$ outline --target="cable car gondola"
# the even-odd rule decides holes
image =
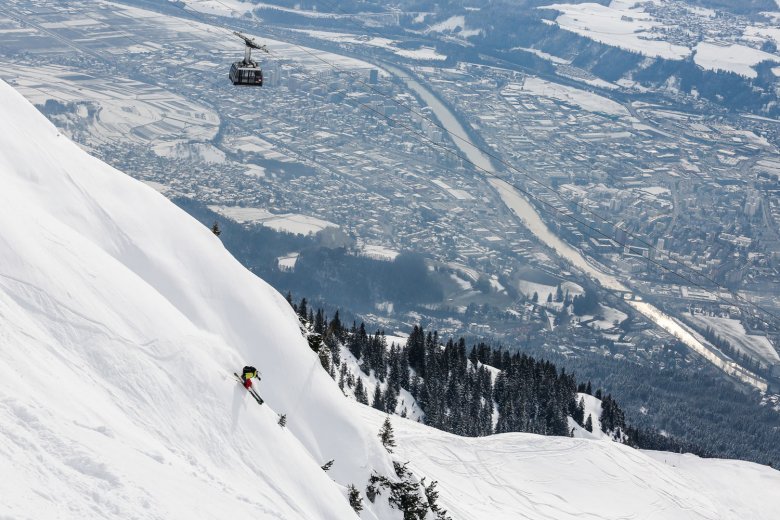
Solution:
[[[269,52],[265,46],[257,44],[254,40],[238,32],[233,33],[245,41],[245,54],[244,59],[233,63],[230,70],[229,77],[233,85],[240,85],[263,86],[263,73],[257,62],[251,59],[251,53],[252,49],[256,49],[261,50],[267,53]]]

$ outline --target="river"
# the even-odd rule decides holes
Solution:
[[[456,146],[469,161],[486,174],[487,180],[496,191],[506,206],[515,214],[525,227],[535,235],[538,240],[553,250],[559,256],[608,289],[629,293],[633,292],[614,275],[593,261],[589,261],[579,249],[573,247],[558,236],[546,225],[536,209],[522,193],[505,181],[494,176],[497,172],[490,158],[475,145],[455,115],[439,99],[434,93],[403,71],[388,64],[382,64],[383,68],[404,80],[406,84],[432,110],[442,127],[452,134]],[[643,301],[627,300],[627,304],[661,328],[666,331],[724,372],[764,392],[768,389],[766,382],[732,361],[723,358],[719,353],[712,350],[689,329],[678,320],[668,315],[650,303]]]

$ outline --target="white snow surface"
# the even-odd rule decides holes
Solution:
[[[727,341],[736,349],[771,366],[780,362],[780,356],[770,341],[766,336],[747,334],[746,330],[739,320],[730,318],[697,314],[697,315],[686,317],[693,323],[702,327],[711,327],[718,336]]]
[[[63,136],[17,92],[0,82],[0,375],[0,518],[215,519],[246,517],[276,519],[356,519],[346,500],[344,484],[366,481],[373,466],[388,474],[393,469],[374,432],[365,429],[351,404],[328,377],[302,337],[291,308],[276,291],[242,267],[213,234],[146,185],[124,175],[87,154]],[[260,368],[264,378],[258,386],[268,405],[259,408],[230,375],[248,362]],[[288,430],[276,425],[277,413],[288,413]],[[330,458],[338,461],[327,474],[318,467]]]
[[[695,49],[694,62],[702,68],[715,71],[719,70],[732,72],[751,79],[757,77],[757,72],[752,68],[762,61],[772,61],[780,63],[780,56],[742,45],[736,44],[725,44],[721,45],[708,42],[700,42]]]
[[[600,113],[611,116],[622,117],[630,117],[629,112],[624,106],[610,99],[588,91],[547,81],[533,76],[525,77],[522,85],[515,83],[509,84],[501,93],[506,96],[525,94],[549,98],[582,108],[587,111]]]
[[[0,81],[0,445],[0,518],[129,519],[357,519],[344,497],[348,483],[364,489],[371,470],[392,476],[391,461],[375,435],[385,415],[345,398],[300,334],[297,318],[281,295],[241,266],[212,233],[145,184],[135,181],[87,154],[64,137],[18,93]],[[644,453],[612,442],[513,434],[471,439],[443,433],[413,422],[393,418],[398,444],[394,456],[422,477],[439,481],[440,503],[457,519],[558,518],[775,519],[780,511],[780,473],[755,464],[687,458],[672,466]],[[247,362],[259,367],[264,378],[257,386],[267,403],[259,408],[229,374]],[[363,519],[401,520],[400,512],[364,501]],[[279,413],[287,413],[287,429],[276,425]],[[336,461],[328,473],[319,468],[330,458]]]
[[[208,14],[221,16],[236,17],[250,13],[256,6],[251,3],[240,0],[185,0],[185,4],[194,10]]]
[[[606,44],[637,52],[647,56],[671,59],[682,59],[690,55],[691,51],[688,47],[673,44],[664,40],[657,32],[663,25],[651,15],[645,12],[640,2],[622,2],[612,2],[609,7],[594,3],[566,4],[556,4],[540,7],[540,9],[550,9],[562,13],[555,21],[561,28]]]
[[[425,60],[446,60],[448,56],[438,53],[435,49],[428,47],[421,47],[417,49],[403,49],[397,47],[398,41],[382,37],[325,31],[312,30],[306,29],[292,29],[293,31],[303,33],[315,38],[323,39],[333,42],[347,43],[377,47],[383,48],[400,56],[412,59]],[[378,69],[384,74],[384,70]]]
[[[584,402],[584,422],[590,415],[592,422],[592,432],[588,432],[585,428],[581,427],[569,416],[569,427],[574,429],[574,438],[581,438],[599,440],[603,440],[612,442],[610,435],[601,430],[600,416],[602,411],[602,401],[594,396],[584,393],[578,393],[577,398],[578,402],[581,398]]]
[[[304,235],[313,234],[327,228],[339,228],[337,224],[311,216],[292,213],[276,214],[264,208],[243,207],[235,206],[221,206],[213,205],[208,207],[221,215],[243,224],[250,223],[260,224],[278,231]]]
[[[455,15],[441,22],[434,24],[428,28],[428,32],[451,33],[456,33],[463,38],[467,38],[480,35],[482,31],[478,29],[467,29],[464,15]]]
[[[630,0],[615,0],[607,6],[589,2],[573,4],[563,3],[539,7],[561,13],[554,22],[561,28],[602,43],[642,54],[646,56],[677,60],[685,59],[693,53],[695,63],[706,70],[733,72],[748,78],[756,78],[757,74],[753,67],[763,61],[772,60],[780,62],[780,56],[735,43],[718,42],[710,40],[699,42],[693,49],[687,46],[674,44],[666,40],[665,30],[670,28],[645,11],[645,2]],[[777,40],[780,36],[777,27],[748,25],[745,30],[745,37]],[[709,18],[715,16],[715,11],[691,7],[686,8],[698,16]]]
[[[496,520],[514,520],[523,518],[546,520],[679,519],[742,520],[775,519],[780,511],[780,473],[768,467],[750,463],[684,456],[685,467],[676,467],[663,462],[666,452],[646,453],[612,441],[554,437],[515,433],[495,435],[488,438],[466,438],[433,430],[415,422],[394,417],[392,422],[398,444],[396,451],[400,459],[410,461],[409,468],[438,482],[441,500],[454,519],[474,518]],[[364,406],[363,417],[378,428],[385,416]]]

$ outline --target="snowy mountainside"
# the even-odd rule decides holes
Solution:
[[[479,438],[461,437],[429,428],[409,420],[394,418],[393,424],[398,446],[395,452],[400,459],[410,461],[409,468],[438,482],[441,501],[453,519],[464,518],[511,520],[522,518],[565,520],[634,518],[639,519],[774,519],[780,512],[780,473],[765,466],[739,461],[701,458],[664,452],[644,452],[609,440],[575,439],[519,433],[509,433]],[[383,421],[384,415],[368,407],[362,407],[362,416],[376,427]]]
[[[568,422],[573,438],[546,436],[523,433],[508,433],[482,437],[460,437],[419,424],[424,415],[410,393],[402,388],[394,413],[400,415],[402,401],[408,418],[392,417],[398,443],[396,457],[410,462],[409,466],[416,474],[438,482],[442,503],[454,518],[579,518],[583,516],[597,518],[709,518],[713,519],[743,518],[743,512],[749,511],[751,518],[772,518],[780,509],[780,497],[761,498],[780,482],[780,473],[768,467],[739,461],[708,459],[665,452],[636,450],[624,444],[629,438],[619,429],[602,431],[601,417],[606,402],[596,396],[580,392],[575,399],[583,404],[584,418],[592,421],[592,431],[587,431],[570,416]],[[377,385],[384,393],[389,385],[380,382],[363,360],[358,361],[346,347],[340,346],[341,367],[355,382],[344,386],[344,393],[357,400],[356,384],[359,380],[370,404]],[[361,414],[377,429],[385,419],[385,413],[365,406]],[[727,484],[731,472],[740,474],[740,483]],[[491,371],[494,379],[501,370],[479,363]]]
[[[0,82],[0,479],[0,518],[221,519],[243,515],[271,519],[356,519],[345,497],[350,483],[363,493],[372,472],[393,477],[393,460],[407,462],[417,476],[439,481],[440,503],[454,519],[533,518],[775,518],[780,510],[780,473],[754,464],[689,457],[660,459],[612,442],[519,434],[464,439],[400,418],[392,418],[398,444],[391,459],[376,435],[385,415],[346,399],[300,334],[298,319],[282,296],[237,263],[215,236],[154,191],[89,156],[65,138],[8,85]],[[257,386],[267,403],[259,408],[229,374],[248,362],[260,368],[264,378]],[[398,520],[402,514],[388,506],[385,493],[374,505],[364,498],[363,519]],[[277,414],[287,414],[287,429],[277,425]],[[326,474],[319,467],[332,458],[335,464]]]
[[[93,159],[61,135],[29,103],[5,83],[0,83],[0,270],[0,475],[0,517],[38,518],[63,512],[73,518],[223,518],[250,513],[261,518],[353,518],[343,486],[367,481],[372,469],[389,474],[393,468],[374,431],[367,431],[299,334],[296,317],[283,298],[229,255],[215,236],[150,188]],[[249,362],[264,373],[259,388],[268,405],[259,409],[230,374]],[[288,414],[288,431],[276,425],[277,412]],[[331,458],[338,461],[327,474],[318,467]]]

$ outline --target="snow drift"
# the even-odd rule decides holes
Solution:
[[[0,81],[0,518],[200,519],[251,518],[296,519],[356,519],[345,498],[348,483],[363,491],[372,471],[392,476],[392,461],[375,437],[384,416],[345,398],[300,335],[296,316],[278,293],[239,265],[214,235],[153,190],[91,157],[65,138],[13,89]],[[775,518],[780,510],[780,473],[754,464],[649,455],[604,440],[548,438],[520,433],[466,440],[397,418],[397,457],[422,477],[438,480],[442,504],[456,520],[496,518]],[[259,408],[230,375],[248,362],[262,369],[264,406]],[[366,502],[361,518],[401,519],[400,512]],[[277,426],[277,414],[288,414],[288,429]],[[336,462],[327,474],[319,467],[332,458]]]

